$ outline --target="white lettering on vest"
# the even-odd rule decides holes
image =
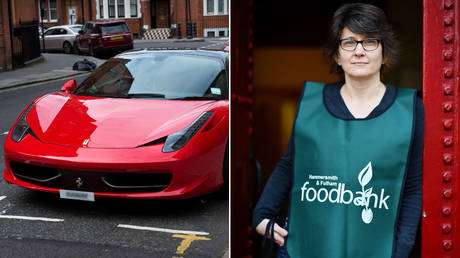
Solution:
[[[365,186],[372,180],[372,165],[370,161],[365,168],[359,173],[358,180],[361,186],[361,191],[352,192],[352,191],[346,188],[346,184],[333,182],[333,183],[318,183],[318,181],[310,187],[310,183],[307,179],[301,188],[301,202],[305,201],[310,202],[318,201],[318,202],[323,203],[327,201],[330,203],[336,203],[348,205],[351,203],[358,207],[363,206],[362,219],[364,223],[368,224],[372,221],[373,213],[370,207],[388,210],[387,202],[390,197],[389,195],[385,195],[385,190],[383,187],[380,191],[380,196],[375,193],[372,193],[373,188],[371,187],[365,190]],[[309,179],[333,179],[338,180],[338,176],[317,176],[309,175]],[[327,189],[327,188],[322,187],[316,190],[315,185],[337,186],[337,187]],[[370,205],[372,200],[374,205]]]

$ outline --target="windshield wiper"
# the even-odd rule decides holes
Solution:
[[[188,96],[186,97],[176,98],[172,98],[172,100],[222,100],[226,98],[215,96]]]
[[[165,96],[164,94],[152,93],[133,93],[129,94],[123,95],[124,97],[133,98],[165,98]]]

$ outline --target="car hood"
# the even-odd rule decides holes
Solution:
[[[47,143],[79,147],[98,148],[134,148],[185,128],[204,112],[212,108],[216,101],[190,101],[168,100],[134,99],[100,98],[73,95],[62,93],[53,93],[41,98],[27,116],[27,121],[33,132],[40,141]]]

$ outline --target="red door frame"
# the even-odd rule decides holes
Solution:
[[[460,33],[459,26],[460,2],[452,0],[437,1],[429,0],[424,0],[423,19],[423,96],[425,108],[425,127],[423,173],[423,204],[422,227],[422,257],[460,257],[460,234],[458,223],[460,216],[460,198],[457,198],[460,167],[459,128],[459,114],[457,110],[460,103],[459,94],[459,55]]]
[[[252,93],[254,88],[252,83],[253,77],[253,59],[252,55],[253,47],[253,29],[252,25],[253,19],[253,0],[242,1],[236,0],[231,2],[231,40],[230,44],[231,54],[231,148],[231,201],[230,205],[231,211],[231,242],[230,251],[231,257],[246,257],[250,256],[252,245],[250,238],[251,233],[250,220],[249,201],[251,197],[249,196],[250,150],[250,142],[253,131],[252,122],[253,118],[252,107]]]

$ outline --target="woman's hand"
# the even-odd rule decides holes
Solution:
[[[281,246],[284,245],[285,239],[285,238],[288,234],[288,231],[279,226],[277,223],[275,223],[274,228],[274,240],[277,244]],[[264,219],[258,224],[256,228],[256,232],[264,236],[267,229],[267,225],[269,221],[269,219]],[[269,232],[268,237],[269,239],[271,236],[271,232]]]

